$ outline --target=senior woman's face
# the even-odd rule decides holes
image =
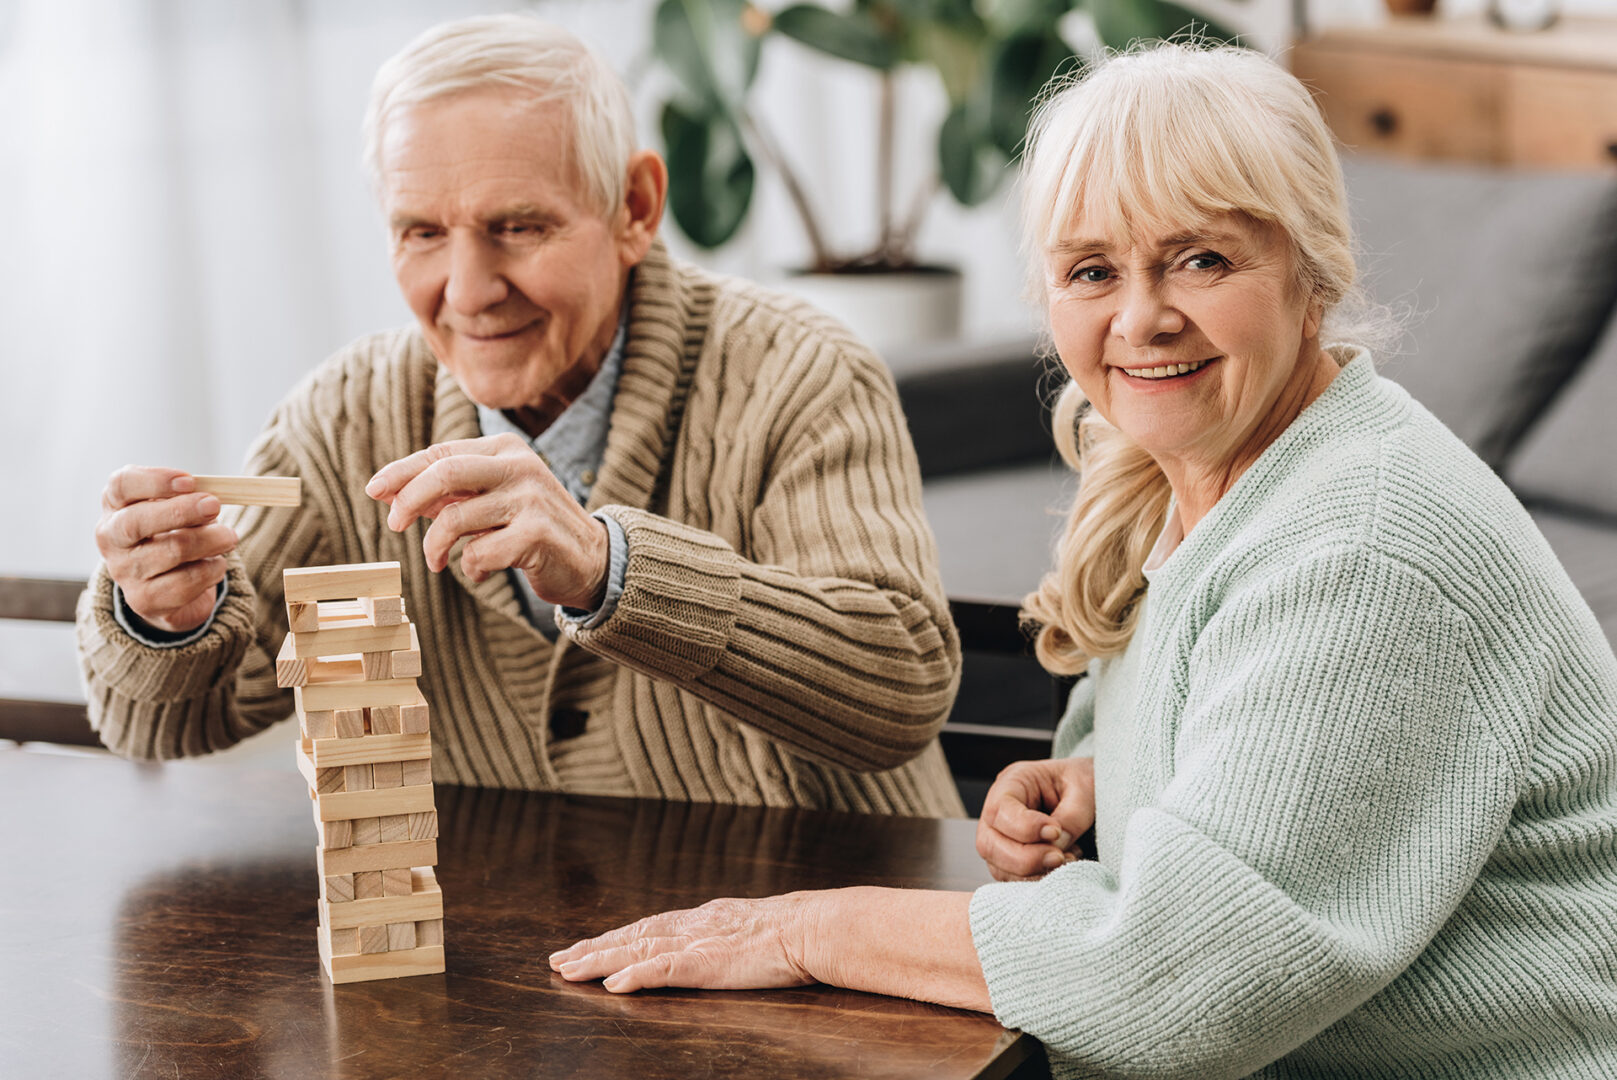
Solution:
[[[1319,309],[1296,288],[1290,245],[1281,228],[1240,215],[1227,214],[1182,230],[1154,233],[1137,230],[1127,243],[1090,214],[1077,221],[1047,258],[1047,291],[1054,342],[1065,366],[1099,413],[1160,461],[1182,461],[1204,468],[1242,467],[1296,416],[1284,415],[1288,392],[1305,386],[1317,375]]]

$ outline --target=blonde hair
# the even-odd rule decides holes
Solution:
[[[1097,215],[1125,242],[1137,230],[1173,232],[1230,212],[1279,225],[1291,243],[1297,288],[1330,312],[1353,293],[1356,274],[1341,168],[1328,130],[1305,87],[1272,60],[1255,51],[1180,43],[1162,43],[1102,59],[1081,77],[1052,87],[1033,118],[1022,173],[1024,244],[1038,295],[1043,296],[1046,253],[1081,216]],[[1075,674],[1092,658],[1122,653],[1135,629],[1145,582],[1142,566],[1165,520],[1171,494],[1167,479],[1150,455],[1090,408],[1076,384],[1068,382],[1057,399],[1053,419],[1057,449],[1082,480],[1057,549],[1057,566],[1024,601],[1023,617],[1038,625],[1035,647],[1040,663],[1053,672]]]
[[[626,85],[607,63],[571,32],[528,15],[505,14],[467,18],[429,28],[380,67],[373,81],[363,127],[364,165],[374,187],[380,191],[383,143],[387,121],[396,111],[457,93],[504,87],[528,91],[536,102],[557,102],[567,106],[574,131],[570,146],[565,149],[592,206],[606,216],[622,204],[628,161],[636,148],[634,116]]]

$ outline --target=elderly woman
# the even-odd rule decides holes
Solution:
[[[1169,46],[1111,59],[1043,106],[1025,166],[1025,220],[1057,351],[1072,379],[1057,408],[1059,441],[1083,482],[1053,572],[1029,601],[1043,662],[1058,672],[1088,667],[1056,736],[1057,759],[1013,766],[990,791],[978,845],[1001,881],[969,895],[858,889],[719,902],[646,919],[554,954],[551,964],[568,980],[603,978],[612,992],[653,986],[762,987],[818,981],[984,1010],[1044,1041],[1057,1075],[1617,1076],[1617,662],[1590,612],[1521,508],[1491,471],[1398,386],[1378,377],[1364,348],[1330,344],[1329,317],[1353,291],[1354,268],[1341,174],[1328,133],[1302,85],[1259,54]],[[1064,846],[1093,822],[1099,861],[1074,861]]]

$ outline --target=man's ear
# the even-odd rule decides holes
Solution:
[[[650,150],[640,150],[630,157],[626,173],[623,203],[616,216],[616,238],[620,260],[625,267],[633,267],[644,259],[655,239],[666,203],[668,176],[666,165],[660,155]]]

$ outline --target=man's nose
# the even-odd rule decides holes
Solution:
[[[445,302],[459,315],[474,316],[502,302],[509,294],[509,284],[504,276],[500,253],[481,236],[458,231],[451,234],[449,275],[445,287]]]
[[[1185,328],[1185,317],[1165,295],[1163,284],[1159,281],[1137,277],[1125,285],[1120,297],[1120,305],[1112,320],[1111,331],[1132,347],[1145,348],[1165,335],[1172,336]]]

